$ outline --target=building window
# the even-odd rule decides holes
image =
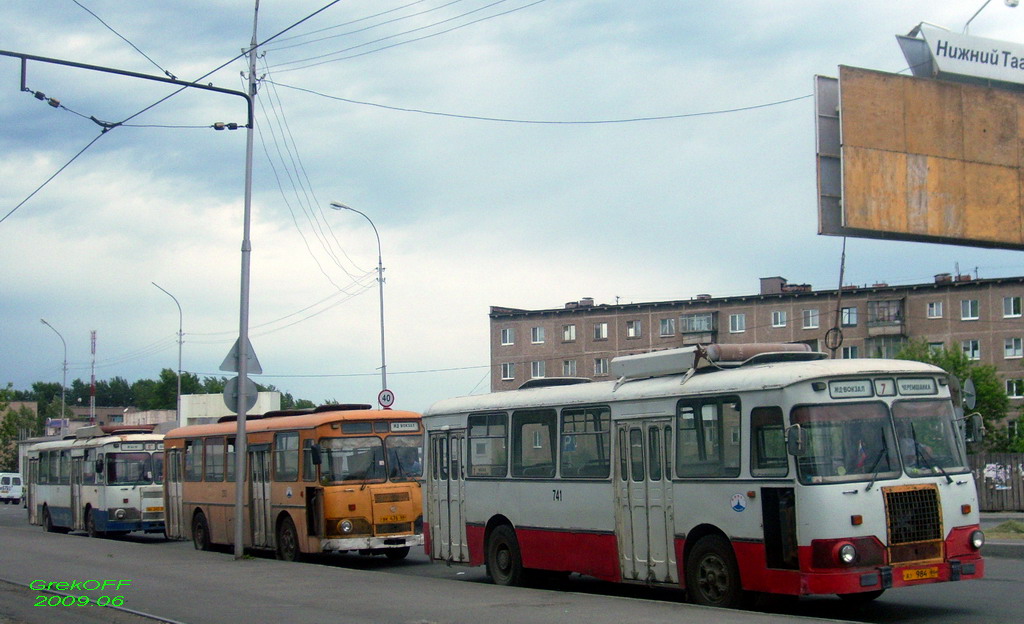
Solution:
[[[713,313],[709,312],[703,313],[685,314],[680,317],[680,331],[683,333],[695,333],[710,332],[714,331]]]
[[[841,309],[841,325],[844,327],[857,327],[858,311],[856,307],[846,307]]]
[[[816,309],[806,309],[802,311],[803,321],[803,329],[817,329],[819,326],[819,311]]]
[[[1004,358],[1008,359],[1015,358],[1021,358],[1024,353],[1024,349],[1022,349],[1022,339],[1018,337],[1014,338],[1006,338],[1004,341]]]
[[[532,361],[531,364],[531,378],[541,378],[545,377],[545,361]]]
[[[562,365],[562,375],[566,377],[573,377],[577,376],[577,363],[575,359],[571,360],[563,360]]]
[[[664,337],[675,336],[675,319],[673,318],[660,319],[660,336]]]
[[[638,338],[641,336],[642,328],[641,321],[637,320],[627,320],[626,323],[626,338]]]
[[[877,337],[869,338],[866,343],[866,357],[885,358],[891,359],[906,345],[906,339],[901,336],[879,336]]]
[[[1024,398],[1024,379],[1006,379],[1006,393],[1009,398]]]
[[[929,342],[929,348],[932,352],[939,353],[945,350],[945,344],[941,342]]]
[[[563,326],[563,342],[575,342],[576,338],[576,324],[568,324]]]
[[[976,339],[962,341],[962,352],[971,360],[980,360],[980,341]]]
[[[513,380],[515,377],[515,364],[510,362],[508,363],[501,363],[501,376],[502,380]]]
[[[513,328],[503,328],[501,331],[501,345],[506,346],[513,345],[515,332]]]
[[[772,312],[772,326],[778,328],[785,327],[787,324],[787,312],[783,310],[777,310]]]
[[[1022,315],[1022,310],[1021,305],[1022,301],[1020,296],[1003,297],[1003,314],[1004,318],[1020,318]]]
[[[859,358],[859,350],[858,346],[854,345],[848,346],[842,346],[842,359],[852,359]]]
[[[961,320],[978,320],[980,317],[980,307],[979,300],[974,299],[970,300],[961,300]]]
[[[607,340],[608,336],[608,326],[607,322],[602,322],[594,324],[594,340]]]
[[[534,344],[541,344],[545,342],[545,334],[544,327],[539,326],[531,328],[531,342]]]
[[[872,326],[898,325],[903,323],[902,300],[881,300],[867,302],[867,325]]]
[[[745,331],[745,314],[741,313],[739,314],[734,314],[730,315],[730,333],[741,333]]]
[[[594,373],[596,376],[601,375],[607,375],[609,368],[609,360],[606,358],[595,358],[594,363]]]
[[[927,318],[931,319],[935,319],[942,318],[943,314],[943,303],[940,301],[935,301],[927,303]]]

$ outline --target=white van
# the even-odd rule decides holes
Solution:
[[[13,503],[18,505],[21,501],[23,496],[23,490],[22,477],[20,473],[0,473],[0,499],[5,504]]]

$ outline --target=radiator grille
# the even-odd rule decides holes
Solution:
[[[888,519],[888,541],[890,552],[890,563],[897,563],[942,558],[942,520],[937,489],[932,485],[920,487],[916,486],[883,489]]]

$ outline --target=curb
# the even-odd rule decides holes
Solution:
[[[996,540],[998,541],[988,541],[982,548],[981,553],[983,557],[1013,558],[1024,559],[1024,541]]]

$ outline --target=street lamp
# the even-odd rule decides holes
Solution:
[[[992,0],[986,0],[984,3],[965,24],[962,33],[964,34],[968,34],[969,25]],[[1003,0],[1007,7],[1014,8],[1018,6],[1020,0]]]
[[[377,266],[379,289],[380,327],[381,361],[381,391],[387,390],[386,372],[385,339],[384,310],[383,285],[384,285],[382,259],[381,246],[379,234],[373,222],[365,213],[338,202],[331,202],[330,207],[337,210],[348,210],[356,213],[364,217],[370,224],[373,230],[377,240],[378,252],[378,266]]]
[[[63,436],[64,425],[64,421],[66,409],[65,397],[66,379],[68,367],[67,360],[67,351],[66,342],[60,332],[44,319],[40,319],[41,323],[47,326],[57,334],[62,343],[64,352],[63,365],[62,364],[63,372],[61,394],[61,403],[62,407],[60,417],[60,432]]]
[[[181,383],[182,361],[183,329],[183,320],[182,309],[176,297],[166,290],[154,282],[150,283],[172,298],[178,309],[179,313],[178,352],[177,385],[176,414],[177,426],[183,426],[181,419]]]

